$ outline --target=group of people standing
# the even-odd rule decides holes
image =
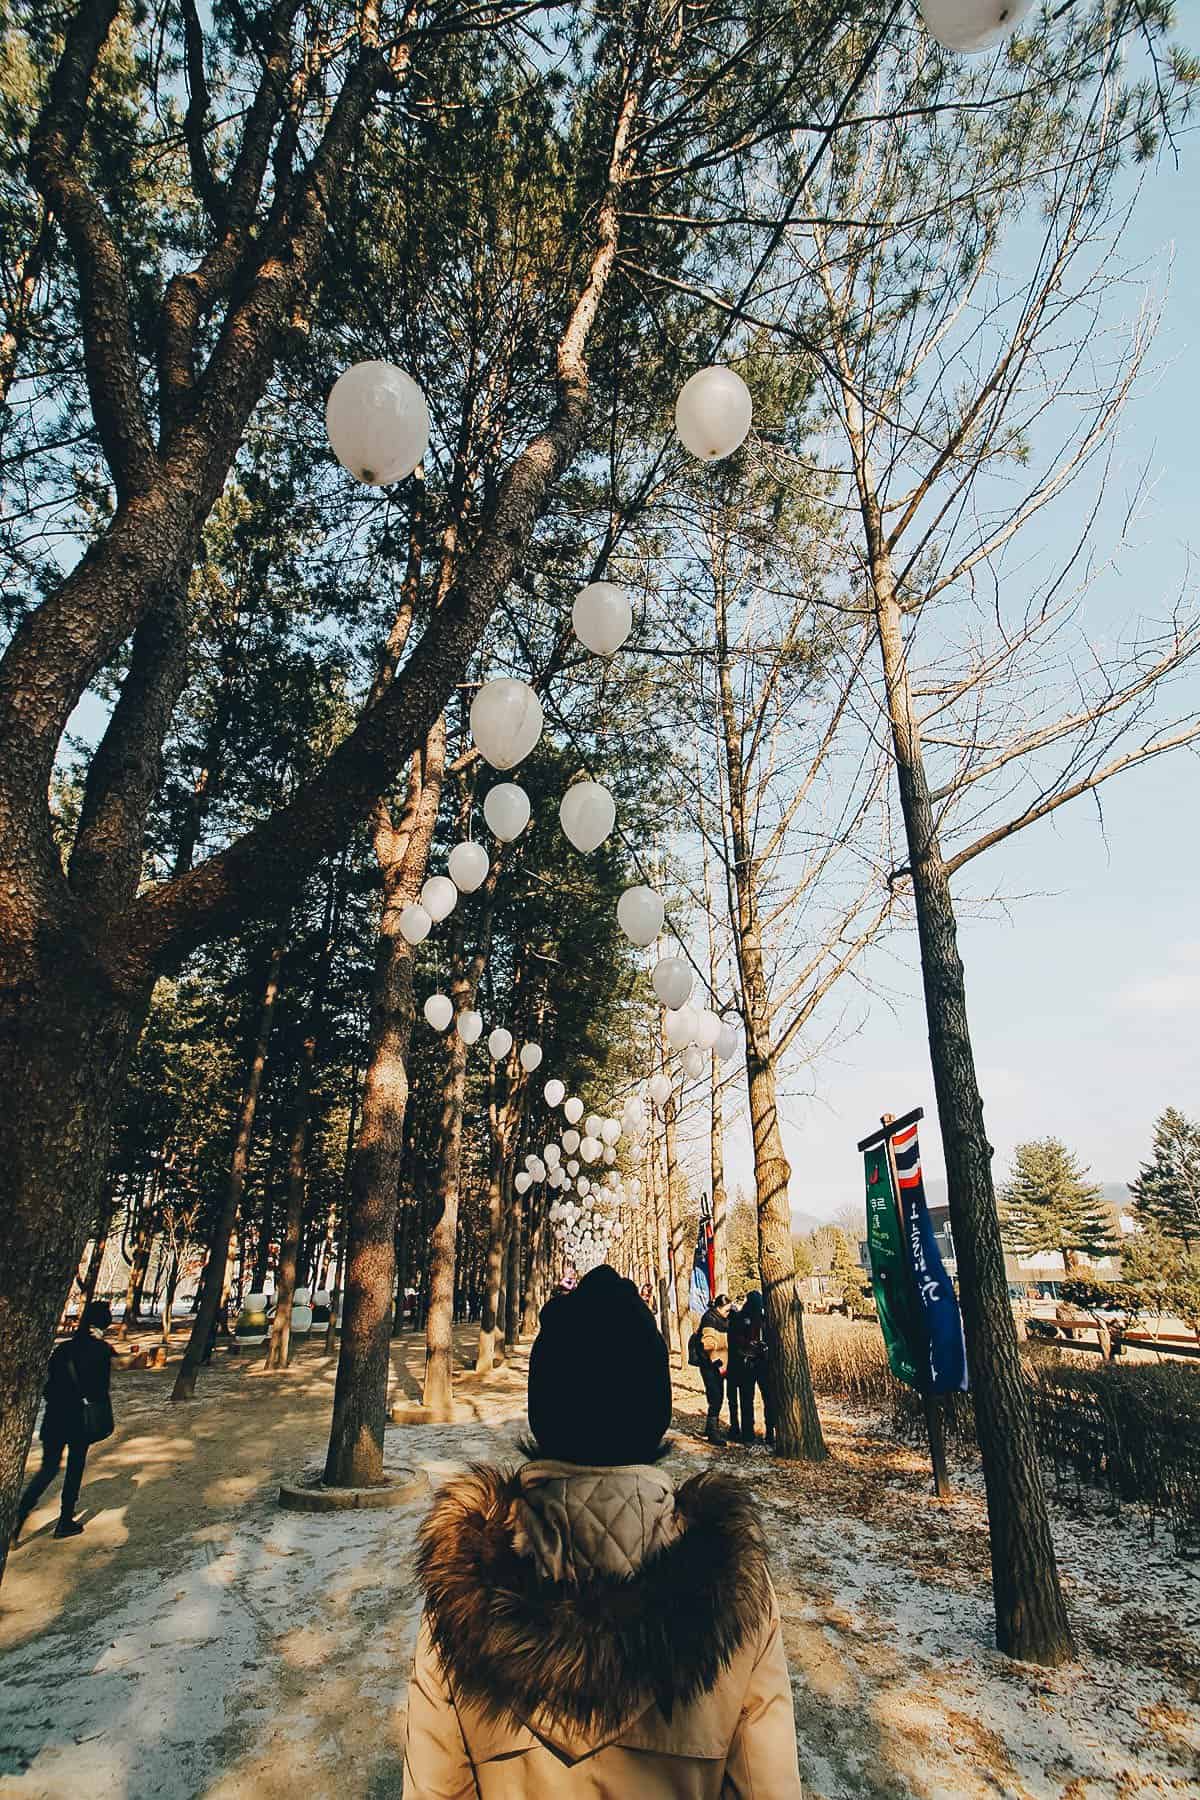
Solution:
[[[766,1443],[774,1442],[774,1418],[767,1373],[767,1338],[762,1293],[752,1289],[736,1309],[728,1295],[718,1294],[703,1315],[693,1339],[692,1356],[700,1368],[707,1399],[706,1439],[719,1446],[727,1441],[722,1433],[721,1415],[724,1402],[728,1398],[730,1438],[745,1444],[755,1441],[755,1395],[761,1393]]]
[[[707,1399],[706,1439],[720,1446],[733,1439],[744,1444],[755,1442],[756,1393],[761,1395],[766,1444],[774,1443],[774,1414],[768,1385],[766,1324],[763,1299],[759,1290],[750,1290],[738,1308],[726,1294],[718,1294],[705,1311],[689,1343],[689,1360],[700,1369]],[[655,1314],[654,1293],[650,1283],[643,1283],[639,1293],[648,1310]],[[721,1415],[727,1399],[729,1411],[729,1440],[723,1435]]]

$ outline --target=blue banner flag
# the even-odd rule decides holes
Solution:
[[[712,1281],[713,1271],[713,1224],[709,1200],[706,1195],[702,1200],[700,1219],[690,1284],[689,1305],[692,1313],[702,1315],[708,1308],[713,1297]]]
[[[928,1340],[928,1368],[920,1371],[920,1389],[935,1394],[967,1390],[968,1380],[964,1338],[958,1301],[938,1248],[925,1197],[916,1124],[894,1135],[892,1142],[908,1261]]]

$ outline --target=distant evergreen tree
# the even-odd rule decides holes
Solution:
[[[1067,1271],[1080,1267],[1082,1257],[1096,1258],[1119,1253],[1112,1220],[1099,1186],[1086,1180],[1088,1173],[1060,1140],[1049,1138],[1017,1145],[1011,1178],[1000,1193],[1002,1231],[1010,1246],[1020,1254],[1061,1251]]]
[[[1136,1181],[1129,1184],[1139,1222],[1156,1225],[1166,1235],[1181,1241],[1189,1255],[1200,1242],[1200,1123],[1190,1119],[1171,1106],[1156,1120],[1151,1159],[1143,1165]]]

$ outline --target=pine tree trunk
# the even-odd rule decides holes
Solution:
[[[126,1340],[137,1325],[154,1236],[154,1206],[144,1201],[139,1210],[135,1231],[133,1255],[126,1287],[123,1315],[118,1327],[118,1336]],[[157,1171],[154,1178],[154,1191],[157,1194]]]
[[[796,1292],[789,1192],[790,1168],[784,1150],[778,1111],[770,1002],[760,936],[757,887],[758,873],[751,851],[742,744],[727,655],[724,592],[719,582],[716,589],[719,688],[734,866],[735,915],[731,921],[741,983],[743,1020],[746,1036],[746,1072],[754,1157],[759,1263],[768,1338],[768,1378],[775,1418],[775,1454],[783,1459],[822,1460],[827,1454],[816,1406],[803,1328],[803,1311]]]
[[[311,1103],[311,1085],[317,1039],[310,1033],[305,1042],[293,1103],[289,1147],[287,1189],[284,1231],[276,1277],[276,1302],[264,1358],[264,1368],[274,1371],[286,1369],[290,1358],[292,1312],[296,1288],[305,1192],[305,1166]]]
[[[263,1184],[263,1193],[258,1235],[250,1291],[260,1293],[264,1291],[270,1265],[270,1247],[274,1230],[274,1202],[275,1182],[274,1171],[267,1174]]]
[[[723,1146],[723,1128],[720,1062],[714,1051],[711,1056],[710,1121],[710,1171],[714,1253],[714,1279],[717,1292],[728,1292],[727,1220],[727,1197],[724,1175]]]
[[[511,1352],[519,1342],[522,1317],[522,1296],[521,1281],[523,1258],[523,1226],[525,1205],[524,1197],[516,1194],[514,1189],[510,1199],[510,1226],[507,1255],[506,1294],[506,1307],[504,1341],[506,1352]]]
[[[279,977],[284,948],[284,933],[282,929],[272,949],[260,1007],[257,1028],[237,1123],[229,1176],[222,1208],[214,1227],[189,1339],[172,1394],[173,1403],[189,1401],[194,1397],[198,1375],[226,1285],[230,1246],[244,1188],[258,1102],[278,993]]]
[[[445,753],[445,724],[439,717],[411,771],[403,819],[396,829],[382,808],[375,814],[374,843],[386,887],[372,998],[370,1050],[362,1090],[352,1172],[345,1260],[345,1293],[332,1425],[324,1478],[330,1486],[367,1486],[382,1483],[395,1285],[395,1236],[409,1091],[407,1064],[415,1011],[412,952],[399,927],[404,908],[415,900],[425,878],[441,793]]]
[[[81,1291],[81,1316],[94,1299],[105,1254],[107,1249],[112,1213],[110,1204],[106,1209],[103,1220],[98,1225]]]
[[[426,1323],[426,1357],[422,1401],[434,1421],[446,1422],[453,1417],[453,1315],[463,1109],[465,1090],[467,1048],[453,1026],[448,1035],[448,1063],[443,1091],[437,1197],[441,1210],[431,1238],[429,1261],[429,1302]],[[457,1012],[471,1003],[471,984],[459,975],[451,984],[450,992]]]
[[[1059,1583],[1028,1396],[1009,1293],[982,1106],[975,1070],[953,904],[937,835],[907,673],[901,621],[877,515],[871,535],[875,548],[872,568],[877,622],[918,927],[932,1067],[947,1174],[951,1222],[988,1505],[997,1642],[1001,1651],[1020,1659],[1053,1667],[1074,1657],[1074,1645]]]
[[[664,1114],[665,1180],[666,1205],[669,1233],[672,1282],[675,1313],[676,1349],[679,1368],[684,1371],[687,1365],[687,1345],[691,1332],[690,1317],[688,1255],[679,1196],[675,1112],[675,1101],[673,1097],[667,1101]]]
[[[475,1365],[477,1372],[485,1373],[495,1366],[499,1300],[501,1286],[505,1227],[504,1188],[505,1162],[503,1148],[494,1124],[491,1145],[488,1193],[488,1237],[486,1271],[481,1310],[478,1346]]]
[[[532,1189],[529,1196],[530,1227],[527,1251],[527,1271],[522,1322],[522,1336],[527,1339],[535,1338],[539,1329],[539,1318],[541,1306],[540,1289],[542,1245],[544,1226],[544,1206],[540,1198],[535,1198]]]
[[[662,1196],[658,1162],[652,1135],[646,1164],[647,1180],[652,1202],[657,1253],[658,1278],[657,1282],[660,1328],[670,1354],[675,1333],[671,1295],[670,1271],[671,1267],[667,1209]]]
[[[161,1318],[161,1340],[164,1346],[169,1347],[172,1333],[174,1300],[179,1280],[180,1260],[177,1251],[172,1256],[166,1281]]]

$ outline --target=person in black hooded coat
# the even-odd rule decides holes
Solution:
[[[85,1527],[74,1516],[90,1444],[95,1441],[96,1417],[90,1433],[85,1415],[85,1400],[101,1421],[100,1435],[108,1435],[112,1427],[110,1392],[111,1363],[116,1353],[103,1336],[113,1320],[110,1306],[104,1300],[88,1303],[75,1333],[51,1353],[44,1393],[46,1402],[40,1436],[43,1448],[42,1465],[27,1486],[20,1500],[13,1536],[14,1544],[35,1505],[58,1474],[65,1451],[67,1459],[55,1538],[78,1536]]]

